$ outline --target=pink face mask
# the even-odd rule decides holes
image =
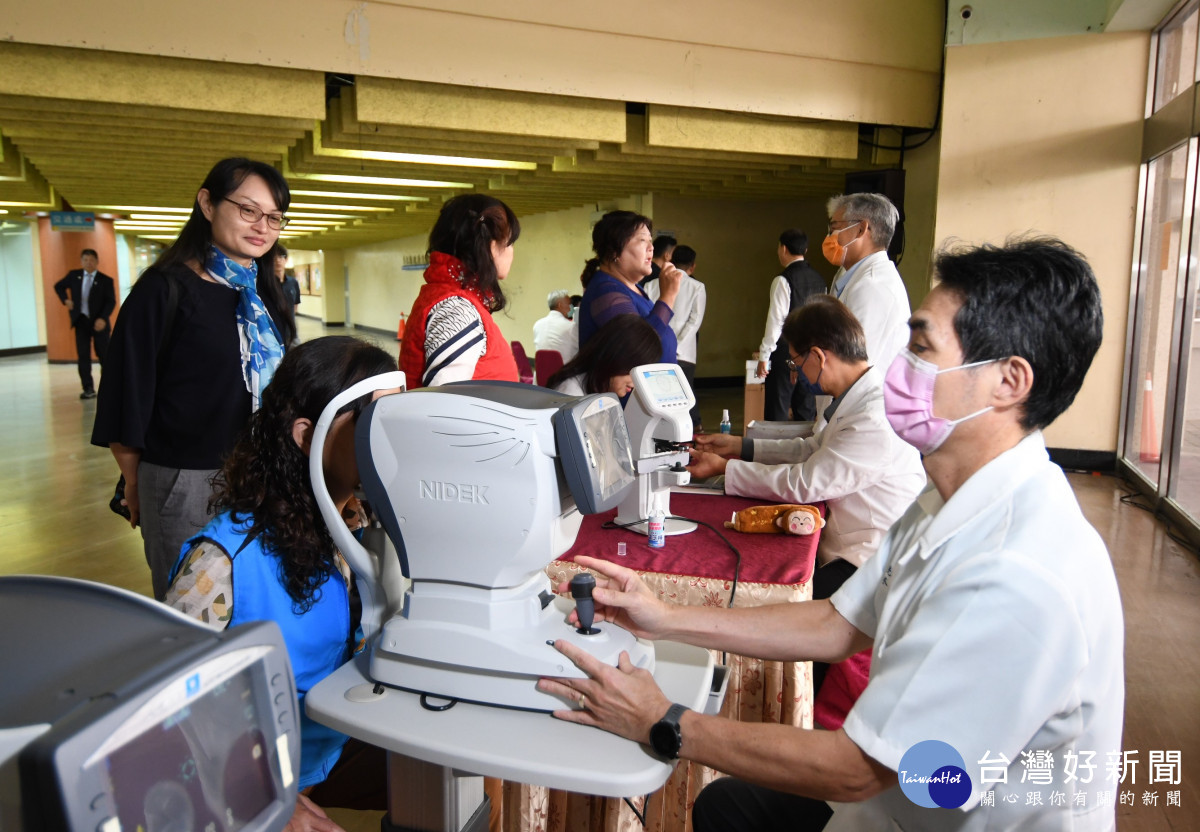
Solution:
[[[905,349],[895,358],[886,375],[884,383],[884,398],[885,412],[889,422],[899,437],[919,450],[922,455],[928,455],[939,448],[957,425],[991,410],[990,406],[956,420],[949,420],[933,415],[933,397],[936,378],[939,374],[993,363],[999,359],[988,360],[942,369]]]

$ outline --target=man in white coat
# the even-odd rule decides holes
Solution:
[[[907,323],[911,308],[904,283],[887,253],[899,216],[896,207],[882,194],[861,193],[835,196],[826,204],[830,219],[828,233],[822,244],[822,253],[831,264],[839,268],[829,292],[844,302],[861,324],[866,337],[868,354],[871,364],[880,368],[887,368],[908,340]]]
[[[534,323],[533,330],[534,351],[555,350],[565,354],[568,350],[564,349],[565,340],[572,331],[570,292],[561,289],[550,292],[547,299],[549,314]]]
[[[870,680],[840,729],[816,731],[786,725],[735,721],[673,705],[648,672],[623,657],[612,667],[563,639],[554,643],[587,677],[542,679],[538,687],[570,703],[554,717],[601,728],[649,745],[661,756],[685,758],[730,774],[706,787],[693,806],[694,830],[1012,830],[1110,832],[1115,828],[1115,801],[1103,798],[1103,765],[1120,765],[1124,691],[1122,608],[1112,564],[1101,538],[1086,520],[1062,470],[1049,460],[1041,431],[1072,403],[1101,342],[1103,319],[1099,287],[1086,260],[1058,240],[1035,239],[945,253],[936,262],[940,281],[910,320],[911,341],[884,375],[884,410],[899,435],[922,452],[931,484],[887,533],[879,550],[829,600],[737,608],[676,605],[659,599],[632,569],[581,556],[575,562],[602,575],[593,593],[597,621],[612,621],[645,639],[663,638],[780,661],[838,660],[867,647],[873,649]]]
[[[706,291],[703,283],[694,278],[697,254],[691,246],[679,245],[672,250],[671,262],[684,273],[674,307],[670,325],[677,338],[676,359],[694,392],[695,386],[695,374],[698,351],[698,331],[703,321],[706,309]],[[651,301],[657,301],[659,297],[659,280],[653,277],[643,287]],[[698,433],[702,429],[698,402],[690,411],[694,431]]]
[[[806,385],[817,395],[833,396],[831,404],[818,414],[812,437],[796,439],[754,440],[719,434],[695,437],[697,449],[689,469],[696,480],[723,473],[725,493],[783,503],[826,502],[827,518],[818,543],[818,565],[813,578],[813,599],[829,598],[878,548],[885,534],[927,483],[918,451],[895,434],[884,413],[883,373],[869,365],[862,328],[844,304],[829,295],[816,295],[789,314],[782,328],[798,385]],[[814,693],[820,689],[827,665],[814,661]]]

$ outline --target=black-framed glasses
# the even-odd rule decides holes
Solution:
[[[282,230],[288,225],[289,219],[283,214],[269,214],[250,204],[243,204],[226,197],[226,201],[238,207],[242,219],[252,224],[265,217],[268,227],[274,230]]]
[[[786,361],[786,365],[789,371],[793,372],[797,372],[807,358],[807,353],[805,357],[800,359],[799,363],[794,359],[789,357]]]

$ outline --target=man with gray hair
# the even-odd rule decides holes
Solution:
[[[822,244],[822,252],[829,262],[839,268],[829,292],[845,304],[860,322],[866,336],[869,360],[872,366],[887,367],[908,341],[907,324],[911,309],[905,285],[887,253],[898,219],[898,211],[887,197],[876,193],[841,194],[830,199],[826,207],[830,218],[827,235]]]
[[[571,309],[570,293],[566,290],[561,289],[550,292],[547,299],[549,314],[535,322],[533,328],[534,352],[542,350],[555,350],[563,354],[565,360],[564,338],[574,330],[570,319]]]

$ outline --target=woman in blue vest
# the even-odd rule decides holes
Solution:
[[[357,622],[352,620],[349,585],[352,575],[336,549],[316,503],[309,478],[308,457],[314,425],[332,397],[362,379],[397,369],[395,360],[379,348],[350,336],[330,336],[303,343],[288,352],[216,480],[213,504],[218,516],[182,547],[165,602],[218,630],[253,620],[273,620],[281,627],[296,681],[301,731],[300,795],[293,822],[297,828],[336,829],[317,804],[384,809],[385,770],[383,753],[303,716],[306,692],[350,658]],[[329,492],[351,529],[366,525],[362,507],[352,494],[359,480],[354,453],[354,423],[373,396],[365,396],[344,407],[331,426],[326,440],[324,467]],[[347,797],[340,784],[349,783],[357,794]]]

